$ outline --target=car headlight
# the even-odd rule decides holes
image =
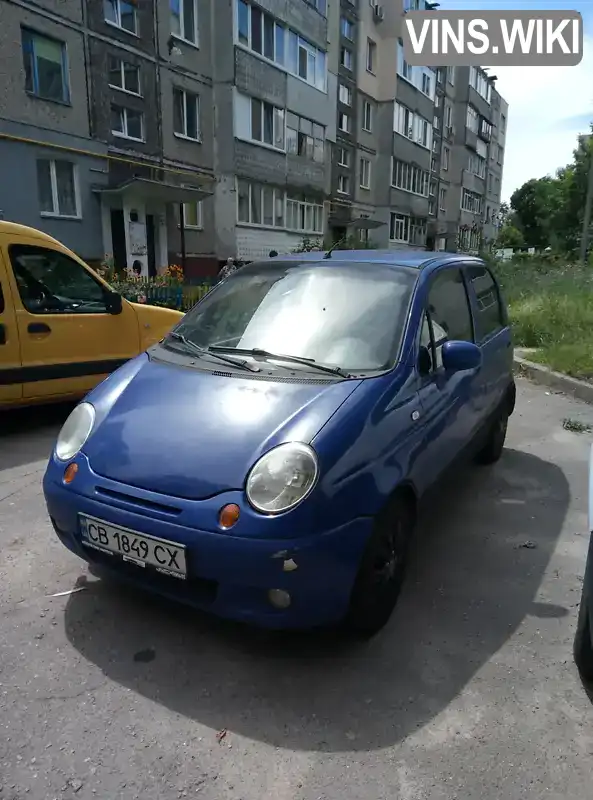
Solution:
[[[63,426],[56,441],[55,452],[57,458],[62,461],[67,461],[75,456],[86,442],[93,428],[95,421],[95,411],[94,406],[87,402],[82,402],[72,411]]]
[[[258,511],[268,514],[282,513],[292,508],[302,501],[312,490],[318,477],[318,464],[317,457],[313,449],[304,443],[293,442],[280,445],[263,455],[250,470],[246,484],[246,493],[249,503]]]

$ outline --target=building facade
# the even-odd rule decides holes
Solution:
[[[31,0],[0,0],[0,217],[45,229],[92,263],[109,255],[119,267],[139,263],[144,274],[153,275],[170,263],[182,263],[191,277],[215,273],[219,261],[231,256],[249,260],[297,248],[304,238],[334,242],[353,236],[381,247],[423,246],[474,251],[497,235],[508,107],[495,89],[495,78],[479,68],[435,69],[407,65],[398,35],[400,20],[394,3],[363,0]],[[408,8],[426,7],[425,0],[405,0]]]

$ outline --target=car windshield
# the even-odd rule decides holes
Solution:
[[[301,262],[255,263],[242,268],[218,286],[185,316],[177,331],[201,347],[237,349],[242,351],[259,350],[311,360],[321,364],[334,365],[350,372],[380,370],[392,363],[400,344],[411,294],[416,278],[414,271],[406,268],[395,269],[386,265],[332,263],[326,264]]]

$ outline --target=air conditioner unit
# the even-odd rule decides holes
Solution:
[[[373,7],[374,20],[378,22],[383,21],[384,17],[384,10],[383,6],[376,4]]]

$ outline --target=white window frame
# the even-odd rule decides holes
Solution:
[[[351,116],[345,112],[340,111],[338,115],[338,129],[343,132],[347,133],[351,133]],[[345,128],[342,126],[342,122],[343,120],[347,123]]]
[[[133,3],[127,3],[133,6],[134,14],[134,30],[131,31],[121,25],[121,4],[122,0],[109,0],[115,3],[116,17],[117,21],[115,22],[104,17],[105,24],[112,26],[130,35],[138,37],[138,12],[137,7],[135,7]],[[104,9],[102,14],[105,14]]]
[[[367,100],[363,100],[362,129],[367,132],[371,133],[373,129],[373,107],[371,103]]]
[[[38,161],[48,162],[50,167],[50,175],[53,211],[40,211],[40,217],[68,219],[74,220],[82,218],[80,196],[79,176],[78,165],[73,162],[66,162],[71,164],[73,172],[73,178],[76,213],[73,215],[60,213],[59,208],[59,198],[57,185],[56,164],[56,159],[39,158]],[[66,161],[68,159],[57,159]]]
[[[145,142],[145,122],[144,113],[141,111],[123,106],[113,104],[112,107],[117,108],[122,116],[124,132],[111,129],[112,136],[138,142]],[[141,139],[128,134],[128,117],[127,119],[128,112],[139,113],[142,133]]]
[[[483,209],[483,197],[479,194],[465,188],[462,190],[461,206],[462,210],[475,214],[481,214]]]
[[[272,149],[278,152],[286,153],[286,115],[285,110],[273,104],[258,98],[250,97],[250,118],[249,122],[250,136],[250,141],[260,146]],[[253,102],[259,102],[261,109],[261,117],[260,122],[262,134],[262,139],[258,139],[254,138],[252,127],[253,115]],[[265,142],[263,138],[265,114],[265,106],[272,108],[272,144]],[[278,112],[280,112],[282,119],[281,123],[282,143],[282,147],[278,147],[275,143],[277,138],[277,126],[279,123],[279,117]]]
[[[403,214],[396,212],[390,212],[390,228],[389,233],[390,241],[397,242],[408,243],[410,234],[410,219],[409,215]],[[398,226],[402,235],[398,237]]]
[[[344,173],[338,175],[337,189],[337,193],[347,196],[351,194],[350,180],[350,176]],[[340,188],[344,186],[348,188]]]
[[[287,216],[286,193],[281,189],[260,182],[236,178],[236,215],[237,225],[247,227],[251,227],[259,229],[264,228],[270,230],[287,230]],[[248,205],[250,221],[241,220],[239,217],[239,181],[246,183],[248,187]],[[272,192],[273,224],[271,225],[264,223],[264,204],[263,193],[264,189]],[[254,191],[260,191],[260,196],[261,222],[252,222],[251,219],[253,206],[252,197]],[[279,206],[282,210],[282,225],[275,225],[276,215],[276,210]]]
[[[360,188],[367,190],[371,190],[371,182],[372,164],[371,160],[365,157],[360,157]]]
[[[295,198],[287,194],[286,199],[286,230],[303,234],[322,235],[324,230],[325,221],[324,214],[324,205],[314,200],[305,198]],[[309,228],[301,226],[294,227],[289,224],[291,217],[295,215],[300,219],[301,217],[306,220],[308,216],[313,220],[313,227]]]
[[[466,114],[466,127],[471,131],[477,135],[479,131],[479,114],[477,110],[470,104],[468,104]]]
[[[199,201],[194,201],[190,203],[182,203],[183,215],[184,229],[193,230],[203,230],[203,201],[201,200]],[[198,223],[197,225],[193,225],[188,223],[186,217],[186,207],[190,205],[195,205],[196,207]]]
[[[394,131],[428,150],[432,150],[433,134],[433,130],[432,123],[418,114],[413,112],[405,106],[396,101],[394,105]]]
[[[443,149],[442,167],[446,172],[449,168],[450,162],[450,148],[444,146]]]
[[[344,147],[339,147],[338,159],[337,161],[338,165],[349,168],[350,164],[351,151]],[[342,158],[344,155],[346,158],[343,162]]]
[[[340,25],[340,30],[342,35],[349,41],[354,42],[354,23],[345,16],[341,16]],[[349,31],[350,35],[346,32]]]
[[[132,62],[127,62],[118,56],[111,55],[110,53],[109,58],[113,58],[119,61],[121,85],[117,85],[109,83],[109,87],[113,89],[135,97],[142,97],[141,76],[140,67]],[[138,85],[139,91],[135,92],[125,88],[125,66],[126,66],[135,68],[138,78]]]
[[[403,161],[392,156],[392,170],[391,185],[399,190],[422,197],[428,197],[430,189],[430,173],[416,165]]]
[[[200,96],[178,86],[173,86],[173,93],[178,92],[182,93],[183,97],[183,126],[186,133],[181,133],[174,130],[174,135],[175,137],[193,142],[202,143],[202,136],[200,126],[201,109]],[[188,94],[195,98],[196,102],[196,127],[197,139],[187,134],[188,127],[187,122],[188,117],[187,102]]]
[[[378,50],[376,41],[375,41],[369,37],[367,38],[366,59],[366,70],[371,74],[375,75],[377,71],[377,66],[376,62],[378,57]]]
[[[351,107],[352,105],[353,95],[352,88],[343,83],[339,83],[339,100],[342,104]],[[346,100],[343,99],[343,95],[346,95],[348,99]]]
[[[193,46],[199,49],[199,39],[198,0],[192,0],[194,8],[194,33],[195,39],[187,38],[184,24],[185,10],[184,0],[179,0],[180,11],[179,18],[180,33],[179,34],[171,32],[173,38]],[[173,13],[170,5],[169,4],[170,20],[172,19]]]
[[[340,63],[344,68],[350,71],[354,70],[353,69],[353,51],[349,48],[343,45],[340,49]],[[342,56],[348,54],[349,58],[343,59]]]
[[[439,211],[446,211],[446,207],[447,187],[440,187],[439,192]]]

